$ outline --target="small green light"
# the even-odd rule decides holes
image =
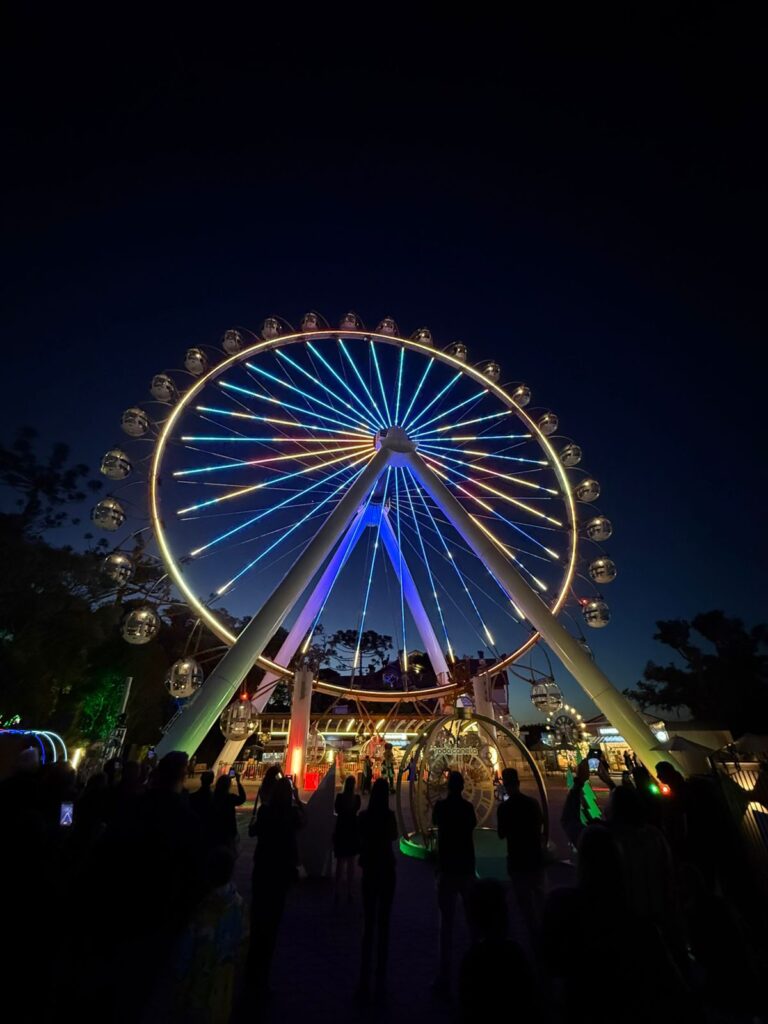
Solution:
[[[649,787],[650,792],[655,795],[658,795],[660,791],[658,786],[654,783],[652,783]]]

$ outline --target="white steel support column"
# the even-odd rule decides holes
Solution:
[[[480,529],[442,481],[416,452],[408,452],[400,456],[403,464],[407,465],[473,551],[493,572],[512,599],[608,720],[617,728],[650,771],[661,758],[659,752],[653,749],[657,742],[650,728],[635,709],[591,659],[575,638],[571,636],[488,536]],[[674,762],[672,755],[665,752],[662,759]]]
[[[190,754],[194,753],[282,622],[336,544],[361,504],[390,460],[391,454],[389,448],[381,447],[333,510],[302,553],[208,678],[194,703],[174,723],[157,746],[158,757],[172,750],[182,750]]]
[[[314,622],[324,603],[338,573],[354,547],[366,523],[365,508],[361,507],[321,576],[274,659],[280,665],[288,665]],[[214,770],[217,774],[236,761],[248,739],[227,740],[214,765]],[[251,701],[254,711],[261,714],[280,678],[274,673],[267,671],[259,686],[259,691]]]
[[[418,590],[409,569],[386,511],[381,518],[381,527],[380,536],[398,579],[402,583],[404,595],[437,678],[439,685],[447,685],[449,676],[449,671],[446,659],[430,621]]]
[[[295,670],[292,695],[290,724],[286,747],[285,768],[286,773],[293,775],[295,788],[300,789],[304,787],[304,779],[306,764],[306,754],[310,720],[314,675],[314,670],[305,664]]]

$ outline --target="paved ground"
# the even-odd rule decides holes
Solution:
[[[291,893],[279,939],[272,980],[274,997],[260,1019],[281,1024],[300,1020],[315,1024],[335,1020],[408,1020],[426,1024],[451,1018],[451,1009],[433,1000],[429,991],[437,966],[438,919],[434,887],[434,869],[431,864],[398,854],[397,887],[393,912],[390,969],[390,997],[387,1009],[358,1009],[353,999],[359,965],[359,945],[362,925],[359,892],[351,905],[334,906],[331,880],[301,880]],[[236,876],[239,889],[247,900],[250,896],[250,871],[254,841],[246,836],[251,807],[250,801],[239,814],[242,838]],[[557,824],[565,792],[561,784],[548,782],[555,845],[561,856],[567,856],[567,846]],[[574,870],[568,864],[556,863],[548,870],[548,886],[571,884]],[[456,962],[467,945],[466,929],[459,913],[456,940]],[[239,1021],[253,1020],[258,1007],[241,1007],[235,1019]],[[516,938],[525,939],[513,908],[512,925]]]

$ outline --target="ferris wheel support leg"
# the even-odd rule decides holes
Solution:
[[[438,685],[446,685],[449,680],[449,670],[444,655],[430,621],[418,590],[386,512],[381,519],[381,538],[399,582],[402,582],[405,599],[410,610],[438,681]]]
[[[302,665],[295,671],[292,695],[291,712],[285,759],[288,773],[293,775],[296,789],[304,788],[306,764],[306,754],[311,712],[311,703],[314,673],[308,666]]]
[[[353,521],[301,611],[275,657],[276,663],[288,666],[321,609],[339,572],[358,540],[365,525],[364,510],[361,506]],[[237,760],[249,738],[226,741],[212,769],[217,774]],[[250,702],[257,713],[262,713],[280,678],[274,673],[266,671],[258,691]]]
[[[198,747],[299,597],[339,540],[360,506],[391,458],[391,452],[383,446],[373,457],[336,506],[310,542],[210,675],[198,697],[167,731],[156,749],[159,757],[173,750],[182,750],[191,755]]]
[[[442,481],[417,453],[406,453],[402,459],[477,556],[488,565],[532,625],[540,634],[592,701],[625,738],[638,756],[651,771],[660,758],[659,752],[653,749],[658,742],[649,727],[628,700],[614,686],[609,679],[561,624],[538,595],[534,592],[487,535],[483,533]],[[664,753],[663,758],[674,763],[672,754]]]

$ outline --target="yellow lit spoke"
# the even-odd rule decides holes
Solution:
[[[176,514],[181,515],[229,500],[243,496],[273,485],[277,481],[273,480],[263,481],[257,484],[246,487],[237,488],[219,497],[178,510]],[[349,459],[351,455],[358,455],[362,447],[369,447],[360,445],[351,450],[346,450],[344,454],[309,467],[291,475],[296,476],[305,475]],[[257,461],[255,465],[262,465],[266,462],[270,462],[287,459],[306,458],[308,453],[302,453],[299,455],[281,456],[266,460]],[[324,454],[318,452],[317,456]]]
[[[483,465],[481,465],[462,459],[443,455],[438,457],[444,459],[448,462],[458,464],[470,469],[478,470],[488,475],[532,489],[539,490],[557,497],[559,493],[556,489],[548,488],[534,482],[523,479],[513,475],[490,469]],[[474,454],[492,457],[491,453],[478,452]],[[429,447],[425,445],[425,449]]]
[[[547,515],[534,508],[487,484],[471,477],[467,477],[469,482],[495,495],[505,501],[518,507],[523,509],[536,517],[551,523],[556,526],[562,527],[563,523],[553,517]],[[439,466],[445,465],[433,457],[425,453],[424,458],[428,461]],[[438,469],[436,470],[441,477],[449,482],[453,482],[448,473]]]

